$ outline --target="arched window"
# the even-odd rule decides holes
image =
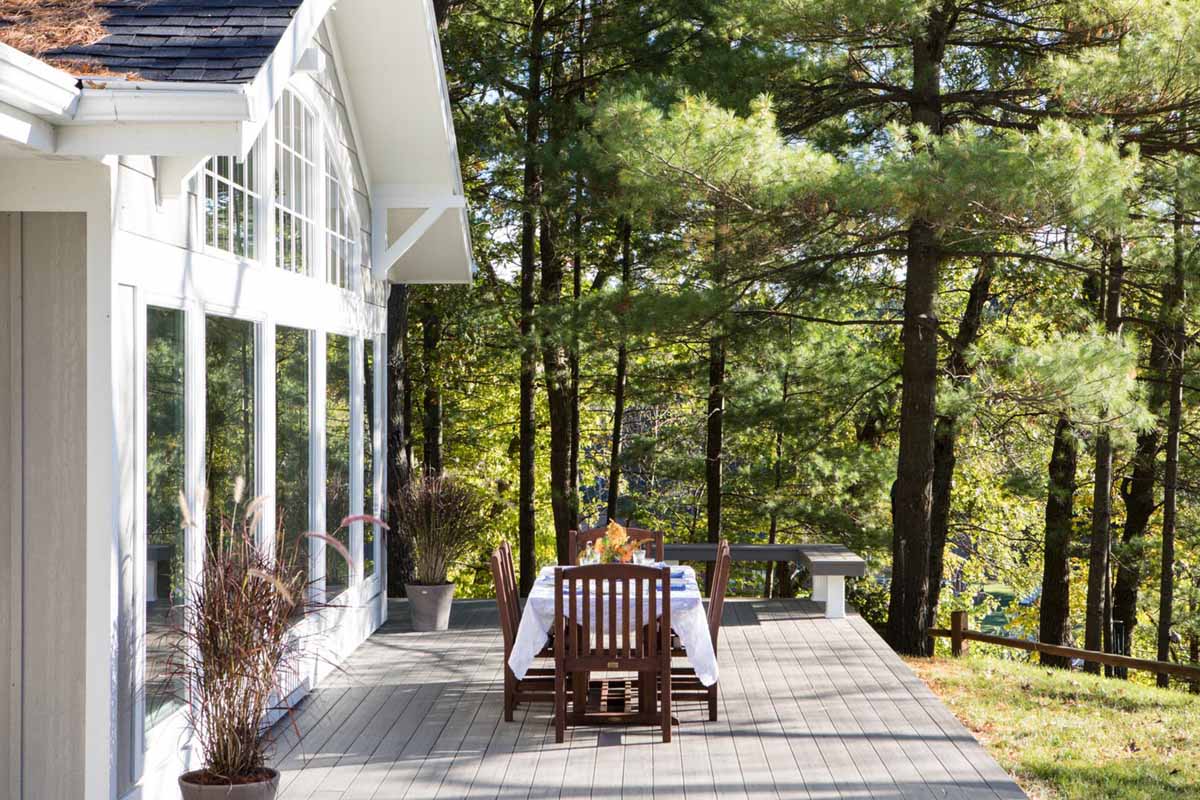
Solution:
[[[350,210],[351,200],[341,182],[330,152],[334,146],[327,142],[325,163],[326,183],[325,201],[326,207],[326,269],[328,282],[343,288],[350,288],[350,272],[352,267],[356,234]]]
[[[203,168],[205,221],[205,245],[245,258],[253,259],[257,257],[257,237],[260,194],[258,187],[258,145],[256,144],[244,159],[231,156],[216,156],[208,159]]]
[[[314,134],[316,128],[314,114],[291,90],[284,92],[276,106],[274,116],[276,149],[274,173],[276,264],[279,268],[303,274],[311,274],[313,231],[313,181],[316,170]]]

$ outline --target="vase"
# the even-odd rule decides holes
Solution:
[[[212,800],[217,797],[226,800],[274,800],[277,794],[279,783],[279,774],[276,770],[267,768],[263,771],[270,776],[257,781],[233,784],[221,783],[199,783],[195,781],[206,773],[203,769],[186,773],[180,776],[179,785],[183,800]]]
[[[423,632],[448,630],[450,614],[454,591],[454,583],[439,585],[418,585],[406,584],[406,591],[409,603],[413,631]]]

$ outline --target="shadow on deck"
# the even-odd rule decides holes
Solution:
[[[678,727],[670,745],[651,727],[569,728],[566,743],[555,745],[549,704],[519,708],[515,722],[502,722],[502,648],[494,601],[456,601],[449,632],[430,634],[411,633],[406,602],[393,600],[389,622],[358,649],[339,672],[300,704],[295,718],[302,738],[286,723],[278,726],[275,765],[282,771],[282,800],[374,798],[546,797],[947,798],[1024,798],[1024,794],[951,714],[859,616],[827,621],[818,606],[803,600],[730,600],[726,605],[719,655],[721,671],[720,721],[709,723],[703,704],[677,703]]]

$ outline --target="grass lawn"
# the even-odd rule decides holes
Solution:
[[[969,656],[961,658],[907,659],[908,663],[1033,798],[1079,798],[1085,800],[1123,800],[1127,798],[1200,798],[1200,696],[1176,690],[1165,690],[1074,672],[1066,672],[986,656]]]

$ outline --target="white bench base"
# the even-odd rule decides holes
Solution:
[[[829,619],[839,619],[845,617],[845,577],[838,575],[818,575],[812,577],[813,589],[812,600],[825,603],[825,617]]]

